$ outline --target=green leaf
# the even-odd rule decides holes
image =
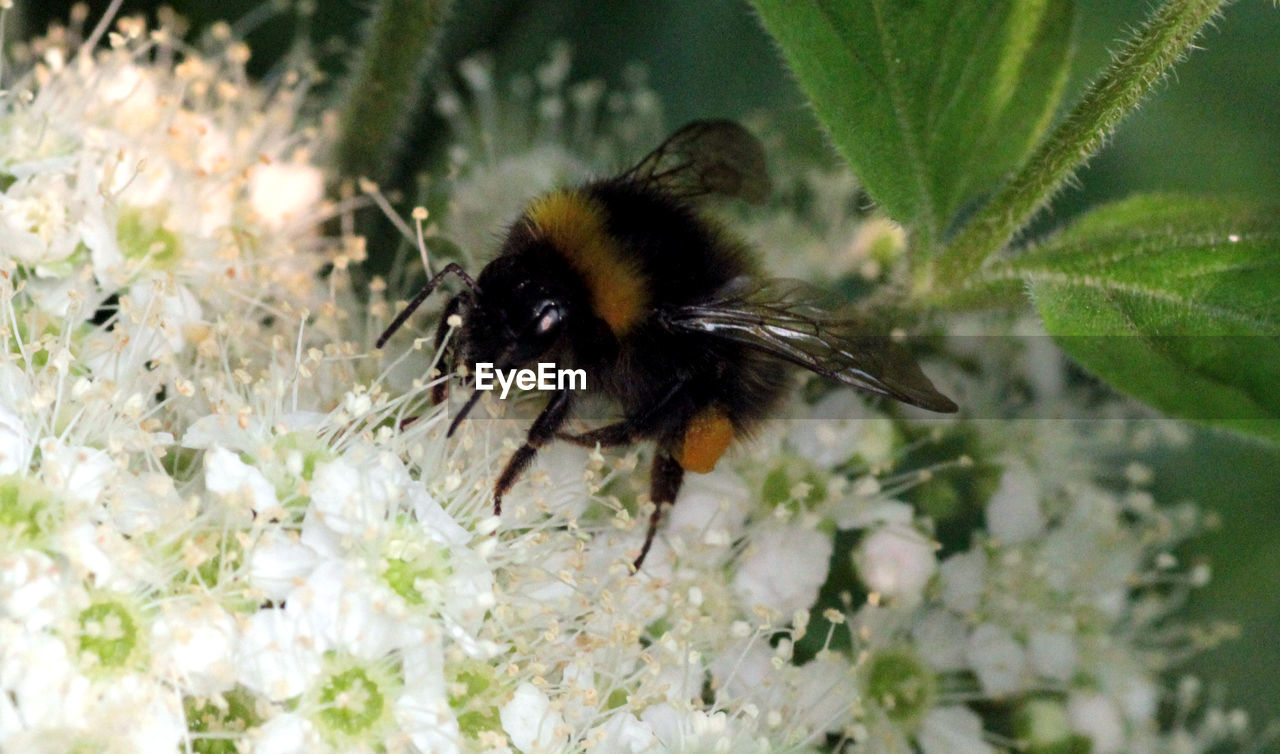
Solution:
[[[1072,109],[1001,188],[950,241],[947,248],[934,260],[932,271],[922,277],[917,286],[925,290],[937,286],[953,289],[969,285],[976,270],[994,253],[1003,248],[1030,219],[1098,148],[1119,123],[1169,71],[1172,65],[1192,49],[1196,39],[1228,0],[1165,0],[1125,42],[1103,74],[1092,82]]]
[[[1030,293],[1051,335],[1083,366],[1121,390],[1168,413],[1280,441],[1280,209],[1247,202],[1158,195],[1133,198],[1093,211],[1051,242],[994,271],[998,274],[1016,274],[1029,283]]]
[[[861,178],[869,192],[892,217],[936,238],[966,201],[989,189],[1025,156],[1049,122],[1058,103],[1071,57],[1073,3],[1069,0],[1006,0],[997,3],[963,0],[752,0],[767,30],[773,35],[835,144]]]

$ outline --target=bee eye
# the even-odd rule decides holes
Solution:
[[[559,308],[551,304],[543,306],[539,312],[535,329],[536,335],[544,335],[556,328],[560,321],[561,315]]]

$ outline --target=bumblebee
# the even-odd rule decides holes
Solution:
[[[437,352],[445,342],[454,314],[463,321],[443,363],[489,363],[505,371],[543,360],[586,370],[587,392],[610,398],[619,408],[620,420],[579,434],[563,431],[582,395],[565,389],[554,392],[495,481],[494,513],[500,513],[502,499],[544,445],[557,439],[591,447],[654,441],[649,494],[655,507],[634,565],[638,570],[648,554],[665,507],[676,500],[685,472],[709,473],[734,441],[747,435],[783,398],[790,368],[797,366],[833,380],[937,412],[954,412],[957,405],[936,390],[907,351],[886,337],[867,334],[853,321],[820,308],[811,290],[800,283],[763,277],[748,247],[699,212],[698,200],[710,196],[734,197],[758,204],[767,197],[770,185],[761,144],[740,125],[723,119],[688,123],[631,168],[615,177],[549,193],[533,201],[508,231],[499,253],[474,279],[455,262],[431,277],[376,341],[379,349],[446,277],[457,276],[465,287],[446,304],[436,331]],[[479,399],[477,389],[460,409],[449,427],[450,436]],[[433,390],[434,403],[446,397],[443,380]]]

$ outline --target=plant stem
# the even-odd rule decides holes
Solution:
[[[1007,181],[994,198],[954,238],[933,265],[926,287],[945,297],[948,289],[963,287],[986,259],[1006,246],[1024,224],[1063,186],[1070,176],[1094,154],[1125,116],[1135,109],[1145,95],[1189,49],[1199,32],[1229,0],[1168,0],[1126,42],[1103,75],[1093,82],[1066,118],[1041,143],[1015,175]]]
[[[434,54],[441,30],[455,0],[380,0],[372,15],[359,56],[348,79],[339,112],[339,133],[332,156],[332,163],[344,176],[369,178],[377,182],[385,181],[401,134],[418,100],[421,76]]]

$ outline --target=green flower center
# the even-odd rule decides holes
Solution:
[[[16,476],[0,476],[0,530],[10,542],[21,547],[35,546],[47,533],[54,508],[50,503],[51,493],[35,482]]]
[[[134,616],[125,605],[114,601],[97,602],[81,611],[78,617],[80,650],[96,659],[98,665],[105,668],[120,668],[126,664],[138,646],[138,628]]]
[[[882,707],[890,718],[900,723],[912,723],[918,720],[934,701],[936,686],[936,681],[933,674],[916,655],[906,650],[885,650],[872,656],[868,670],[866,687],[869,698]]]
[[[501,723],[495,699],[501,689],[492,666],[477,662],[464,662],[461,667],[455,668],[449,677],[448,690],[450,706],[454,710],[461,734],[474,741],[484,732],[501,730]]]
[[[319,695],[321,709],[317,717],[322,727],[332,734],[343,736],[358,736],[367,733],[380,722],[387,710],[387,699],[379,683],[363,668],[355,667],[331,675],[321,688]]]
[[[427,549],[419,551],[405,557],[387,557],[382,576],[391,589],[413,606],[423,605],[428,600],[423,590],[431,584],[439,584],[451,575],[452,570],[448,562],[447,555],[443,549],[428,546]]]
[[[181,241],[175,233],[162,227],[163,214],[155,210],[143,210],[127,207],[121,214],[117,224],[117,241],[123,254],[130,259],[148,258],[151,267],[160,268],[171,266],[180,257],[182,250]]]
[[[192,751],[198,754],[237,754],[244,739],[243,734],[263,721],[256,711],[255,699],[252,694],[243,688],[238,687],[222,695],[218,700],[199,699],[187,696],[183,701],[188,723],[192,736]]]

